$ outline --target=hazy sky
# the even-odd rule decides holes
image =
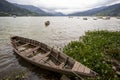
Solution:
[[[28,5],[33,5],[39,7],[44,10],[47,11],[54,11],[61,12],[66,14],[74,12],[87,10],[93,8],[104,6],[111,5],[111,4],[120,3],[120,0],[6,0],[13,3],[23,4]]]

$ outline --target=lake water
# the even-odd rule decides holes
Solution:
[[[109,20],[104,20],[100,19],[96,20],[93,20],[93,17],[88,17],[88,20],[83,20],[83,17],[75,17],[71,18],[65,17],[15,17],[17,18],[9,17],[0,17],[0,79],[1,79],[9,75],[9,76],[13,76],[18,74],[21,73],[25,73],[26,76],[28,76],[27,80],[48,80],[50,79],[57,80],[55,74],[41,69],[33,66],[33,65],[30,64],[21,59],[19,56],[15,55],[10,44],[9,36],[16,35],[25,37],[37,40],[47,44],[52,47],[54,46],[57,49],[63,48],[64,46],[65,45],[71,41],[75,40],[79,40],[79,37],[83,35],[84,35],[85,32],[89,30],[91,31],[96,30],[105,30],[116,31],[120,31],[120,19],[117,19],[113,17]],[[50,22],[50,24],[47,28],[44,24],[45,20],[46,21],[49,20]]]

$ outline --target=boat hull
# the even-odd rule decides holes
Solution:
[[[16,54],[17,52],[17,56],[18,55],[22,58],[28,62],[41,68],[46,70],[55,72],[68,75],[74,76],[76,74],[74,74],[70,71],[66,70],[58,69],[47,66],[45,66],[41,64],[39,64],[31,60],[26,58],[26,57],[19,55],[19,53],[15,48],[13,49]]]
[[[76,74],[82,77],[94,77],[98,74],[96,73],[83,65],[80,63],[71,58],[63,53],[56,50],[40,42],[33,40],[25,38],[19,37],[17,37],[19,42],[20,39],[22,41],[20,42],[28,43],[34,46],[38,46],[42,48],[45,48],[43,49],[48,51],[52,50],[51,54],[50,55],[52,54],[53,55],[56,57],[58,57],[57,55],[59,55],[60,59],[59,59],[60,61],[64,59],[64,61],[61,61],[65,63],[64,66],[67,64],[68,66],[69,64],[69,68],[64,68],[66,67],[62,68],[58,67],[60,66],[50,66],[49,64],[49,66],[39,62],[34,61],[32,57],[32,59],[27,57],[26,56],[21,54],[21,53],[18,49],[17,45],[16,43],[18,42],[14,42],[14,38],[17,38],[15,37],[11,37],[11,42],[13,49],[15,52],[16,53],[21,57],[30,63],[31,63],[43,69],[59,73],[69,75],[76,76]],[[33,53],[34,49],[33,48],[33,51],[31,50]],[[56,56],[55,55],[56,53]],[[85,70],[82,70],[83,69]]]

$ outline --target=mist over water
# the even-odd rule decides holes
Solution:
[[[85,34],[86,31],[91,30],[89,31],[98,30],[105,30],[116,31],[120,31],[120,19],[117,19],[113,17],[109,20],[104,20],[100,19],[96,20],[93,20],[93,17],[88,17],[88,20],[83,20],[83,17],[76,17],[72,18],[64,17],[15,17],[17,18],[9,17],[0,17],[0,79],[4,77],[2,76],[9,75],[11,74],[9,73],[14,73],[14,71],[18,71],[28,73],[31,79],[33,78],[37,80],[42,80],[46,78],[45,76],[46,72],[44,73],[40,68],[40,72],[36,73],[36,70],[32,69],[32,70],[28,67],[31,66],[29,65],[34,66],[28,63],[23,60],[23,63],[20,63],[22,59],[19,58],[19,56],[15,55],[10,44],[10,39],[9,41],[10,36],[14,35],[21,36],[32,39],[37,40],[41,42],[45,43],[50,46],[53,47],[53,46],[57,49],[62,48],[71,41],[75,40],[79,40],[79,37]],[[44,24],[45,21],[49,21],[48,20],[50,21],[50,25],[46,27]],[[48,75],[51,73],[47,72]],[[11,75],[12,77],[12,74]]]

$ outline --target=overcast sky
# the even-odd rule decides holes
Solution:
[[[47,11],[54,11],[61,12],[66,14],[75,12],[82,11],[98,7],[105,6],[113,4],[120,3],[120,0],[6,0],[13,3],[15,3],[27,5],[33,5],[39,7],[44,10]]]

